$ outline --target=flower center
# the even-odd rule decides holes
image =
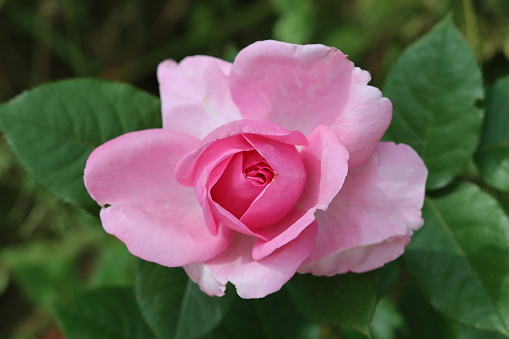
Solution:
[[[257,164],[244,169],[244,177],[249,180],[250,180],[253,185],[258,186],[263,186],[271,182],[274,177],[274,174],[271,167],[267,163],[263,162],[258,162]]]

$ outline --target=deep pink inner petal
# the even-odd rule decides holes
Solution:
[[[268,183],[265,188],[253,202],[246,211],[240,220],[252,230],[262,228],[273,225],[283,218],[291,211],[303,192],[304,186],[306,179],[306,171],[299,153],[294,146],[283,143],[257,135],[249,134],[244,134],[244,136],[265,160],[252,167],[252,173],[262,180],[267,179]],[[270,168],[272,173],[268,173],[268,168]]]
[[[211,195],[212,199],[239,219],[249,207],[255,198],[259,195],[274,176],[270,167],[263,162],[264,159],[255,151],[249,151],[247,152],[240,152],[234,155],[228,165],[224,170],[221,176],[213,186],[211,190]],[[253,166],[252,159],[259,159]],[[248,158],[247,163],[249,167],[245,168],[246,158]]]
[[[267,162],[259,153],[255,151],[249,152],[243,152],[243,168],[244,176],[251,181],[251,184],[258,186],[265,186],[273,180],[274,176],[274,172],[271,166]]]

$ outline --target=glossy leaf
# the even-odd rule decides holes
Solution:
[[[483,179],[491,186],[502,191],[509,192],[509,77],[505,77],[497,82],[488,93],[487,98],[487,103],[486,116],[481,137],[481,141],[478,153],[476,155],[476,162]]]
[[[140,260],[136,268],[136,293],[140,308],[147,322],[159,339],[191,339],[201,337],[209,332],[218,325],[228,307],[230,300],[228,296],[220,297],[210,297],[201,291],[197,285],[189,279],[182,268],[170,268]]]
[[[509,220],[495,199],[472,184],[461,184],[448,194],[435,198],[427,198],[424,210],[424,218],[426,222],[423,228],[415,234],[405,253],[405,262],[409,271],[434,307],[447,316],[467,326],[497,332],[509,336]]]
[[[57,315],[66,334],[68,339],[88,339],[92,338],[97,339],[151,339],[155,338],[145,323],[137,306],[133,289],[128,287],[117,287],[113,288],[104,288],[90,291],[77,296],[73,305],[68,307],[57,307]]]
[[[75,79],[56,82],[40,86],[30,91],[23,93],[0,107],[0,126],[18,158],[31,174],[50,191],[65,200],[92,209],[97,207],[89,196],[83,184],[83,171],[87,157],[95,148],[108,140],[127,132],[141,129],[161,127],[160,108],[159,99],[129,85],[90,79]]]
[[[455,176],[461,172],[472,155],[478,142],[482,120],[482,110],[475,106],[477,101],[483,98],[483,92],[481,72],[468,45],[449,21],[445,20],[439,24],[429,33],[412,45],[402,54],[393,67],[388,76],[383,92],[393,103],[393,120],[384,139],[410,144],[424,160],[429,171],[427,188],[432,189],[440,188],[451,182]]]
[[[365,335],[369,336],[369,325],[376,305],[379,288],[379,275],[378,271],[373,271],[361,274],[351,273],[338,275],[331,277],[318,277],[307,274],[301,275],[297,273],[287,285],[293,299],[302,313],[307,317],[317,321],[335,324],[344,327],[354,329]]]

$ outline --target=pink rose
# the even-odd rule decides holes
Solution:
[[[413,232],[423,224],[421,214],[427,170],[418,155],[409,146],[379,141],[391,121],[391,103],[375,88],[368,85],[370,73],[355,67],[340,50],[320,45],[296,45],[273,41],[256,42],[242,50],[232,64],[211,57],[201,56],[188,57],[178,64],[170,59],[161,63],[158,70],[162,103],[163,129],[146,130],[125,134],[98,147],[89,157],[85,170],[85,184],[92,197],[102,206],[101,219],[105,230],[125,243],[131,253],[145,260],[171,267],[183,266],[189,276],[206,294],[222,296],[228,281],[236,286],[238,294],[244,298],[260,298],[278,290],[297,272],[329,276],[350,271],[362,272],[378,268],[401,255]]]

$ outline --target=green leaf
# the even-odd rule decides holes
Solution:
[[[207,339],[235,339],[239,338],[246,339],[308,339],[319,338],[320,331],[318,325],[313,324],[302,316],[289,296],[287,290],[283,290],[260,299],[244,299],[236,298],[221,323],[212,333],[205,337]]]
[[[475,159],[483,179],[491,186],[502,191],[509,192],[509,76],[499,80],[487,94],[487,105],[486,116],[481,139],[480,147]]]
[[[371,330],[374,339],[387,339],[398,338],[397,334],[405,332],[404,324],[404,320],[402,316],[395,307],[390,300],[386,298],[382,298],[379,302],[374,313],[371,325]]]
[[[83,181],[83,172],[88,155],[99,145],[121,134],[141,129],[161,127],[160,106],[159,99],[129,85],[90,79],[71,79],[43,85],[22,94],[0,107],[0,126],[20,161],[36,179],[50,191],[64,200],[75,203],[89,209],[97,208],[85,189]]]
[[[455,176],[460,173],[472,155],[478,142],[482,120],[482,110],[475,106],[476,101],[483,98],[483,91],[481,73],[470,48],[450,22],[446,20],[439,24],[429,33],[408,48],[396,62],[389,74],[383,92],[393,102],[393,120],[384,139],[409,144],[420,154],[429,170],[427,189],[435,189],[443,187],[452,181]]]
[[[68,339],[88,339],[92,338],[97,339],[151,339],[155,337],[150,331],[143,319],[137,306],[133,289],[128,287],[122,288],[117,287],[115,288],[104,288],[91,291],[82,294],[76,297],[73,305],[69,307],[57,307],[57,315],[66,334]]]
[[[379,288],[379,275],[378,270],[361,274],[352,273],[337,275],[333,277],[318,277],[307,274],[303,275],[297,274],[287,285],[292,296],[295,302],[302,313],[309,318],[317,321],[331,323],[344,327],[353,329],[369,337],[369,325],[376,305]]]
[[[180,268],[169,268],[140,260],[136,269],[136,293],[141,310],[147,322],[159,339],[173,338],[178,339],[191,339],[200,337],[206,334],[219,324],[230,302],[228,295],[223,297],[210,297],[201,291],[197,285],[189,279],[184,271]]]
[[[423,228],[415,234],[404,255],[407,268],[433,306],[447,316],[463,324],[474,328],[494,331],[509,336],[509,220],[495,199],[472,184],[461,184],[448,194],[435,198],[427,198],[423,212],[426,222]]]

